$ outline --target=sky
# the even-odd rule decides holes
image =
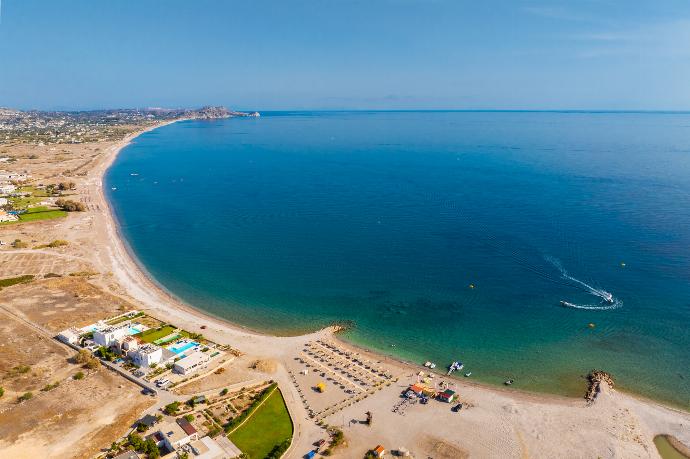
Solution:
[[[191,107],[212,104],[238,109],[277,110],[304,109],[503,109],[690,110],[690,1],[684,0],[511,0],[117,0],[0,0],[0,106],[28,109],[89,109],[131,107]]]

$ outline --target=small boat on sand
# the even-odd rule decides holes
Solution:
[[[506,385],[512,385],[514,381],[513,379],[509,379],[503,383]]]

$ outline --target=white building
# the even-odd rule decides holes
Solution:
[[[126,336],[128,337],[123,338],[121,342],[121,350],[125,353],[136,351],[139,348],[139,344],[137,339],[131,336]]]
[[[65,343],[72,344],[77,344],[79,340],[80,330],[74,328],[70,328],[60,332],[57,337],[57,339]]]
[[[10,222],[17,221],[18,219],[17,215],[10,214],[2,210],[0,210],[0,222]]]
[[[174,451],[190,442],[198,440],[198,434],[194,427],[187,421],[181,418],[174,422],[167,422],[160,424],[159,430],[147,437],[152,439],[159,448],[164,446],[169,451]]]
[[[130,334],[130,325],[129,321],[115,326],[110,326],[93,332],[93,339],[98,345],[108,347],[114,344]]]
[[[0,194],[7,194],[12,193],[16,190],[16,186],[11,184],[0,184]]]
[[[192,442],[188,445],[193,455],[193,459],[222,459],[239,456],[241,452],[231,455],[225,452],[216,440],[207,436]]]
[[[199,369],[206,367],[211,358],[205,353],[197,351],[176,362],[175,362],[173,370],[175,372],[183,375],[191,373]]]
[[[8,204],[8,200],[5,198],[0,197],[0,206],[3,206]]]
[[[161,361],[163,353],[162,352],[162,348],[152,344],[146,344],[133,351],[131,355],[132,360],[137,366],[149,368],[152,364],[157,364]]]

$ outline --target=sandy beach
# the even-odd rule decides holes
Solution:
[[[668,407],[605,387],[595,402],[486,386],[436,375],[436,381],[443,380],[458,393],[464,408],[458,413],[452,412],[449,404],[433,401],[426,405],[401,405],[400,394],[411,384],[417,381],[421,366],[406,364],[359,349],[339,339],[332,328],[301,336],[279,337],[258,333],[204,313],[176,299],[150,279],[132,256],[121,238],[103,190],[103,176],[121,150],[142,133],[169,123],[163,123],[130,135],[121,141],[109,145],[90,163],[86,175],[77,183],[81,200],[89,204],[88,211],[81,215],[70,215],[65,221],[51,224],[47,230],[60,235],[69,230],[77,242],[58,255],[91,265],[99,274],[91,282],[110,294],[159,319],[205,336],[218,343],[231,345],[245,354],[244,361],[269,360],[277,362],[277,370],[270,376],[280,384],[295,425],[293,443],[285,457],[299,458],[313,448],[313,443],[324,437],[324,430],[316,421],[342,428],[346,438],[345,445],[334,450],[334,457],[359,458],[380,443],[388,449],[407,448],[417,457],[452,458],[462,457],[495,458],[557,457],[659,458],[652,439],[659,434],[671,435],[686,445],[690,445],[690,413]],[[322,397],[309,388],[325,377],[333,387]],[[374,421],[371,426],[362,423],[366,412],[372,412]],[[9,239],[16,236],[8,229]]]

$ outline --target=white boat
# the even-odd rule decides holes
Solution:
[[[425,367],[430,368],[432,364],[432,362],[428,361],[427,360],[424,364]]]
[[[434,369],[436,366],[436,364],[432,362],[431,363],[429,367],[429,368]]]
[[[470,377],[472,373],[473,372],[468,372],[467,374],[466,372],[464,376],[466,377]]]
[[[613,303],[614,301],[612,294],[608,292],[604,291],[602,291],[600,296],[601,296],[606,303]]]

